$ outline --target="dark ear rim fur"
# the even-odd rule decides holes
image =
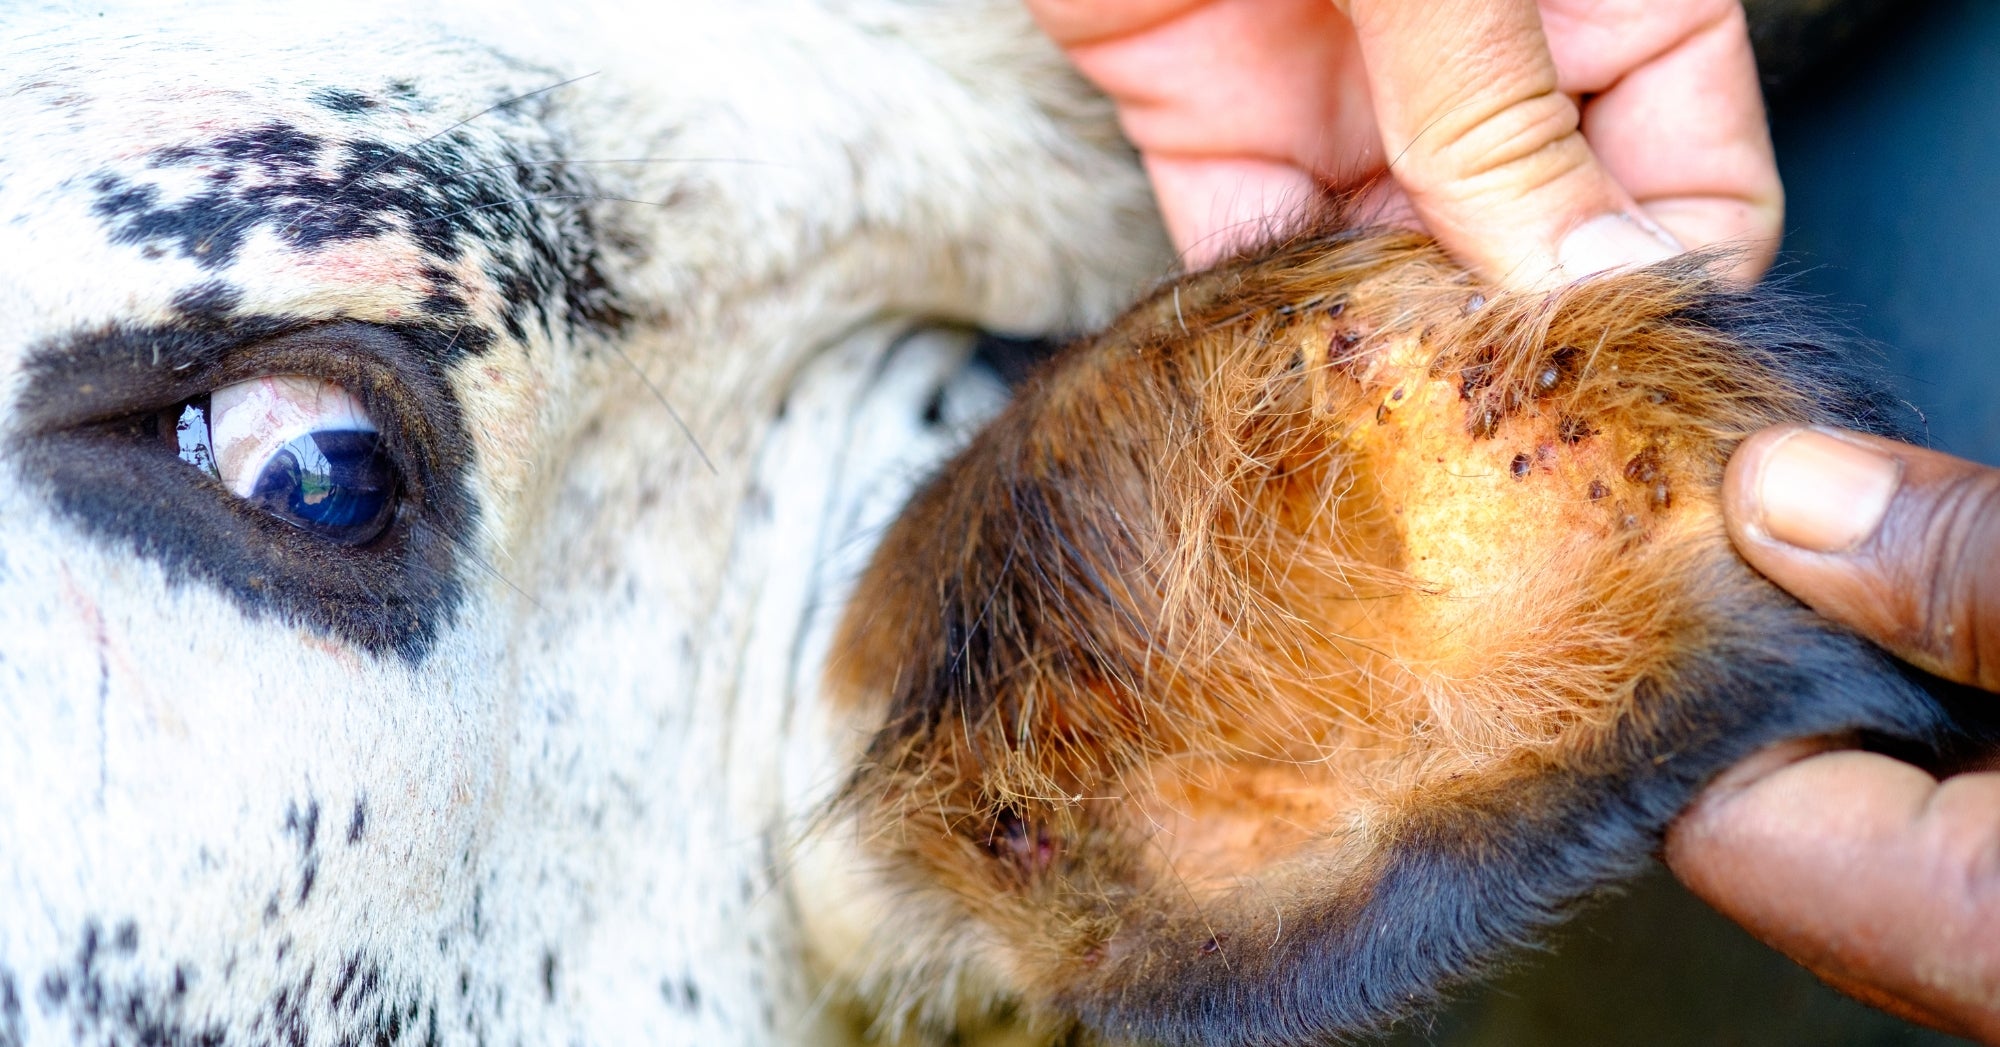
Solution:
[[[1222,965],[1193,952],[1177,970],[1149,972],[1148,988],[1108,1000],[1079,996],[1057,1000],[1092,1029],[1115,1038],[1167,1044],[1296,1044],[1373,1031],[1435,1003],[1452,991],[1496,970],[1511,950],[1530,944],[1593,894],[1642,872],[1670,823],[1720,771],[1760,749],[1783,740],[1864,730],[1930,747],[1946,727],[1934,700],[1873,646],[1826,626],[1788,597],[1757,595],[1728,610],[1768,637],[1785,641],[1791,655],[1777,658],[1775,645],[1726,640],[1675,668],[1680,692],[1701,694],[1700,708],[1653,694],[1644,703],[1668,713],[1655,723],[1628,721],[1614,734],[1602,765],[1580,773],[1544,770],[1501,802],[1443,808],[1405,824],[1374,892],[1358,909],[1321,913],[1320,933],[1302,926],[1261,963]],[[1392,936],[1368,933],[1381,925],[1398,929]]]

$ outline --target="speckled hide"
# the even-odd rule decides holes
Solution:
[[[1030,334],[1103,322],[1170,263],[1141,179],[1109,116],[1011,4],[715,4],[596,10],[569,5],[225,5],[0,10],[0,769],[0,1044],[721,1044],[838,1042],[848,1023],[806,968],[787,843],[841,780],[816,699],[826,624],[886,516],[1003,392],[969,361],[973,326]],[[353,392],[374,420],[398,489],[393,518],[366,543],[339,542],[275,518],[175,456],[154,420],[232,384],[270,374],[306,376]]]

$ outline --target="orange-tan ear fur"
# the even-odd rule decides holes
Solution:
[[[1816,420],[1880,428],[1806,329],[1683,262],[1534,295],[1485,292],[1427,241],[1411,235],[1319,232],[1169,286],[1032,378],[1013,406],[918,496],[888,536],[852,602],[832,683],[875,736],[845,798],[870,856],[923,917],[896,933],[943,950],[978,950],[977,964],[1036,1014],[1111,1037],[1194,1043],[1301,1042],[1376,1025],[1475,973],[1593,889],[1635,868],[1700,784],[1735,757],[1782,737],[1859,728],[1916,736],[1932,729],[1932,705],[1872,650],[1816,620],[1737,561],[1720,527],[1715,496],[1725,455],[1740,437],[1773,421]]]

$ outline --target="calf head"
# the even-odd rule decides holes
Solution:
[[[1860,729],[1921,738],[1937,725],[1932,702],[1869,646],[1821,621],[1752,572],[1730,550],[1716,505],[1723,461],[1741,436],[1777,421],[1882,429],[1887,421],[1839,372],[1824,335],[1774,302],[1724,287],[1694,261],[1587,281],[1549,294],[1492,294],[1413,236],[1335,232],[1300,237],[1166,288],[1035,376],[1008,411],[927,486],[886,537],[850,608],[832,679],[838,700],[868,732],[842,808],[886,891],[871,958],[898,949],[908,963],[867,972],[905,1008],[921,1008],[933,985],[975,985],[1120,1042],[1303,1043],[1376,1027],[1484,968],[1589,892],[1636,869],[1698,787],[1732,761],[1781,738]]]
[[[840,1031],[806,982],[782,869],[791,798],[829,793],[801,637],[826,605],[814,564],[849,546],[857,504],[893,503],[950,443],[969,338],[911,331],[919,318],[1034,331],[1100,321],[1164,263],[1142,181],[1107,116],[1012,7],[686,4],[644,12],[447,4],[430,13],[262,4],[96,13],[11,5],[0,16],[0,763],[0,1043],[825,1042]]]

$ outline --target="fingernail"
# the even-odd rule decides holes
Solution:
[[[1766,452],[1755,486],[1760,524],[1769,537],[1803,550],[1830,554],[1851,549],[1872,535],[1880,523],[1900,482],[1901,464],[1889,456],[1825,432],[1807,428],[1788,434]]]
[[[1567,279],[1575,280],[1616,268],[1648,264],[1669,258],[1682,252],[1683,248],[1671,235],[1652,222],[1622,213],[1610,213],[1593,218],[1571,231],[1558,246],[1557,262]]]

